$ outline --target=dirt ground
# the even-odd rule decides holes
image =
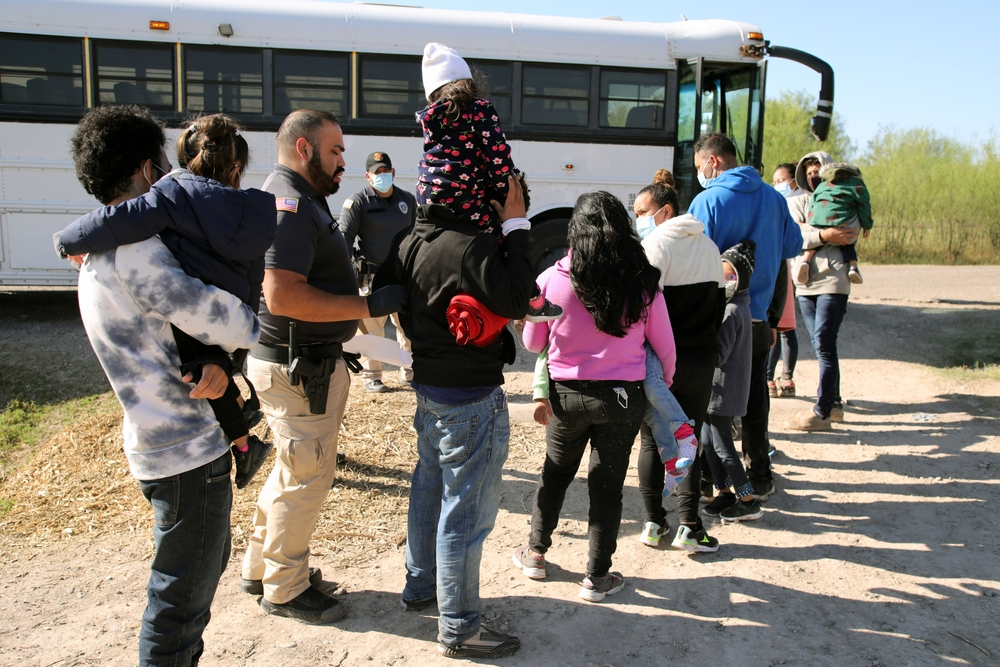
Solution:
[[[625,591],[596,605],[576,597],[586,560],[586,486],[582,474],[570,488],[544,582],[528,580],[510,564],[511,551],[526,542],[532,495],[544,452],[544,430],[516,423],[497,526],[486,542],[481,571],[486,621],[522,639],[521,653],[502,662],[526,666],[723,665],[988,665],[1000,660],[1000,383],[984,379],[956,380],[936,368],[996,356],[1000,330],[1000,267],[866,267],[866,284],[855,291],[841,332],[842,390],[849,402],[845,422],[828,433],[798,434],[782,428],[786,417],[811,405],[818,366],[800,326],[801,359],[795,373],[799,397],[772,400],[771,428],[778,493],[767,502],[763,519],[739,525],[707,524],[722,545],[718,553],[693,555],[664,546],[654,550],[636,541],[644,520],[634,467],[626,483],[623,520],[614,567],[627,578]],[[0,666],[134,665],[150,552],[148,527],[140,530],[51,536],[0,535]],[[319,627],[268,617],[236,586],[242,550],[236,549],[215,601],[202,665],[453,665],[435,653],[435,612],[405,613],[397,604],[404,574],[402,546],[346,560],[334,549],[313,558],[349,607],[348,617],[333,626]],[[351,401],[401,423],[412,411],[412,394],[402,390],[374,397],[361,396],[355,385]],[[513,402],[529,400],[531,356],[523,352],[507,384]],[[360,456],[366,440],[351,436],[343,445],[349,456]],[[234,524],[247,524],[251,498],[237,505]],[[324,512],[337,515],[337,493],[332,493]],[[404,494],[406,481],[385,484]],[[678,521],[670,500],[672,528]]]

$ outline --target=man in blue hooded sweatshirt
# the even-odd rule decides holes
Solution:
[[[756,242],[755,265],[749,288],[752,323],[752,352],[751,385],[746,414],[743,420],[743,449],[750,459],[748,476],[754,487],[753,498],[763,501],[775,492],[768,453],[770,446],[767,435],[769,406],[765,376],[766,359],[771,342],[768,311],[772,301],[779,271],[787,259],[798,255],[802,248],[802,236],[799,227],[790,216],[786,199],[763,180],[753,167],[738,165],[736,148],[725,134],[714,133],[701,136],[694,145],[694,160],[699,182],[704,189],[692,202],[688,212],[705,224],[705,232],[722,251],[746,239]]]

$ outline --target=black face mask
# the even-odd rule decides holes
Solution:
[[[807,178],[807,180],[811,190],[815,191],[819,184],[822,183],[822,178],[817,175],[815,176],[811,176]]]

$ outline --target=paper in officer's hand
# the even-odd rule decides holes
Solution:
[[[358,335],[342,345],[344,351],[359,354],[367,358],[402,367],[410,367],[412,363],[412,356],[409,352],[402,350],[399,344],[395,341],[372,335]]]

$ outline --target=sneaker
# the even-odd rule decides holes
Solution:
[[[364,383],[364,389],[369,393],[381,393],[387,390],[388,388],[381,380],[377,379],[367,380]]]
[[[239,451],[235,445],[231,446],[235,464],[235,481],[237,489],[242,489],[246,487],[265,462],[269,453],[273,448],[272,444],[262,441],[256,436],[251,434],[248,438],[248,449],[244,452]]]
[[[554,320],[559,318],[563,315],[563,311],[561,307],[550,302],[546,299],[540,307],[536,308],[529,306],[528,312],[525,319],[530,322],[544,322]]]
[[[759,501],[753,499],[748,503],[741,501],[735,502],[732,506],[722,511],[719,516],[723,522],[736,522],[750,520],[755,520],[763,516],[763,511]]]
[[[307,624],[323,624],[335,622],[343,618],[346,613],[346,607],[338,600],[325,594],[312,585],[289,602],[279,604],[271,602],[262,597],[259,604],[264,611],[270,615],[291,618]]]
[[[794,381],[790,380],[786,382],[783,381],[779,387],[780,393],[779,395],[782,397],[794,397],[796,394]]]
[[[545,555],[532,552],[526,546],[515,550],[512,556],[512,561],[514,565],[521,569],[525,576],[532,579],[543,579],[547,577]]]
[[[625,584],[623,576],[619,573],[614,572],[610,572],[603,578],[597,578],[589,575],[584,578],[582,587],[578,595],[585,600],[593,602],[600,602],[606,597],[618,593],[623,589]]]
[[[770,398],[775,398],[779,397],[777,385],[774,381],[767,381],[768,394]]]
[[[428,597],[419,599],[409,599],[401,596],[400,601],[402,608],[406,611],[420,611],[436,603],[437,599],[435,594]]]
[[[770,497],[777,491],[772,480],[762,482],[754,481],[752,482],[753,492],[751,495],[753,499],[762,502],[766,501]]]
[[[830,417],[830,421],[836,423],[843,423],[844,419],[844,409],[842,403],[836,403],[832,406]]]
[[[261,596],[264,594],[262,580],[256,580],[246,579],[241,576],[238,585],[240,590],[250,595]],[[319,567],[309,567],[309,581],[311,586],[318,586],[322,581],[322,573]]]
[[[640,542],[648,546],[657,547],[662,536],[667,533],[669,529],[668,525],[661,526],[653,522],[645,522],[643,531],[639,537]]]
[[[708,535],[704,528],[694,531],[689,526],[681,525],[678,529],[677,533],[672,543],[673,547],[686,550],[692,552],[714,552],[718,551],[719,545],[718,540]]]
[[[864,280],[862,275],[859,269],[855,266],[851,266],[848,271],[848,278],[852,284],[863,284]]]
[[[829,417],[825,419],[816,414],[814,410],[810,409],[799,413],[785,423],[786,428],[802,431],[818,431],[831,430],[831,420]]]
[[[804,285],[809,282],[810,274],[810,269],[809,262],[803,261],[798,267],[794,280],[797,284]]]
[[[511,656],[521,648],[521,642],[517,637],[500,633],[493,630],[482,624],[479,633],[471,638],[457,644],[450,645],[439,642],[437,651],[443,656],[453,658],[468,658],[493,659]]]
[[[702,508],[702,513],[708,516],[715,517],[719,516],[721,512],[731,507],[737,502],[736,496],[732,493],[722,492],[710,503]]]

